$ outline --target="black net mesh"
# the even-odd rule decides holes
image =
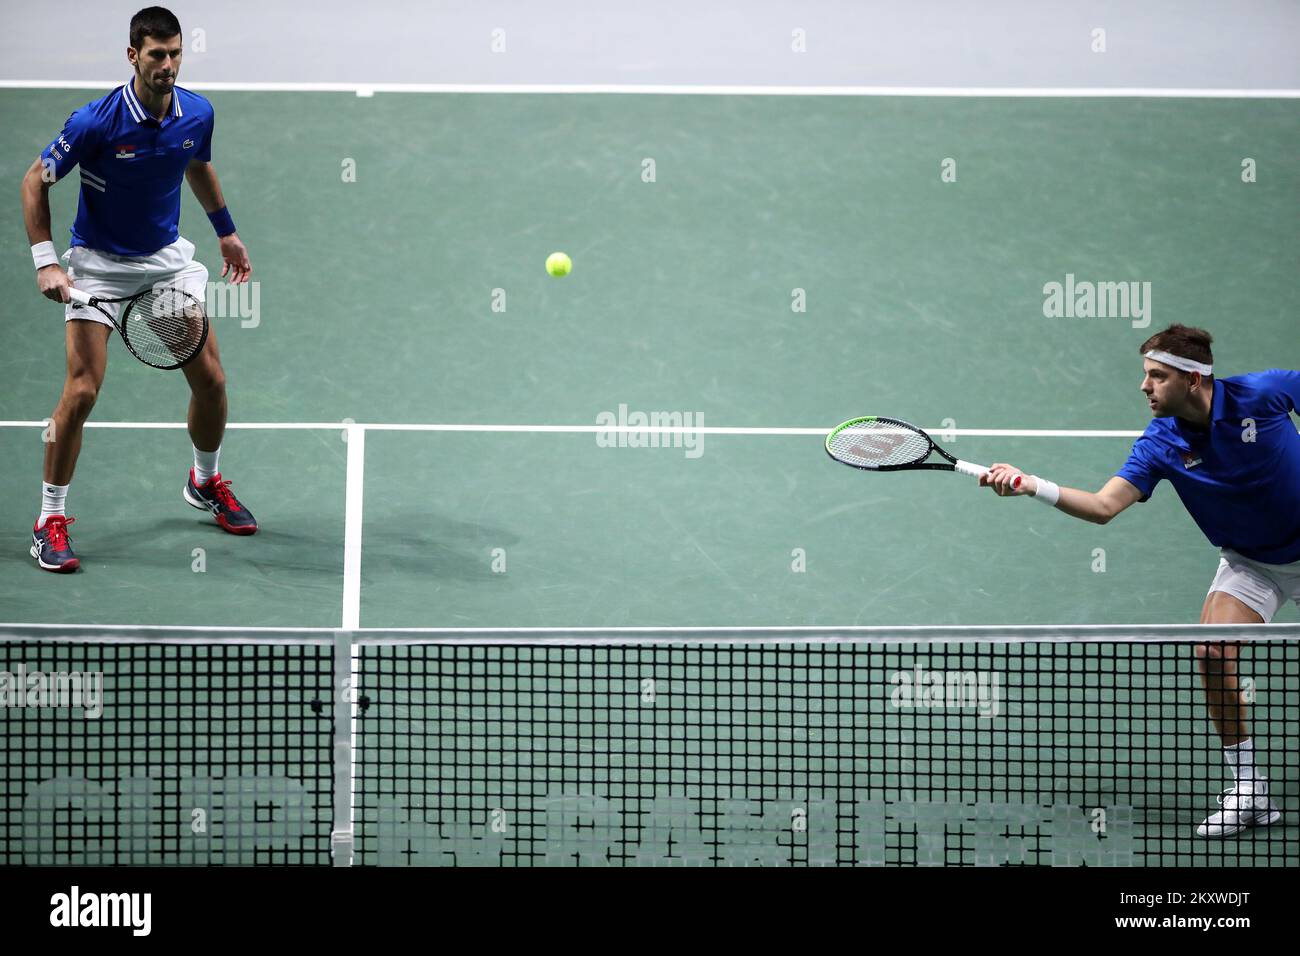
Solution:
[[[1201,838],[1196,831],[1233,779],[1206,716],[1193,643],[1077,643],[907,645],[858,644],[568,647],[416,645],[362,647],[356,661],[364,704],[357,717],[359,863],[396,865],[1016,865],[1294,865],[1300,861],[1300,837],[1295,826],[1299,668],[1295,643],[1260,643],[1242,647],[1239,665],[1258,769],[1284,819],[1230,839]]]
[[[0,865],[329,864],[333,766],[332,649],[328,646],[219,644],[131,644],[64,641],[0,642],[0,731]]]
[[[1207,710],[1195,643],[1189,640],[730,643],[666,644],[630,639],[621,643],[474,643],[452,640],[348,643],[134,643],[0,639],[0,864],[328,864],[334,812],[352,805],[359,865],[1005,865],[1292,866],[1300,864],[1300,833],[1295,826],[1300,748],[1300,645],[1287,639],[1209,645],[1210,678],[1222,716],[1246,720],[1253,760],[1233,759],[1271,822],[1234,834],[1198,832],[1236,779]],[[336,653],[356,677],[355,703],[331,691]],[[355,748],[333,751],[336,715]],[[336,758],[344,771],[342,795],[333,789]]]

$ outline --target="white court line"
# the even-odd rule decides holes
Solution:
[[[1076,87],[920,87],[832,85],[828,86],[645,84],[449,84],[362,82],[250,82],[198,81],[182,83],[184,88],[201,92],[345,92],[367,97],[377,93],[562,94],[613,94],[754,96],[961,97],[1014,98],[1151,98],[1284,99],[1300,98],[1300,89]],[[0,80],[0,89],[67,89],[110,90],[122,84],[122,78],[98,81],[26,80]]]
[[[594,433],[786,436],[824,436],[839,422],[823,427],[625,426],[575,425],[392,423],[309,422],[251,422],[226,424],[227,429],[252,430],[338,430],[493,433]],[[1137,438],[1143,433],[1139,430],[1042,429],[949,429],[936,427],[923,429],[934,436],[1032,438]],[[89,428],[144,429],[182,429],[187,427],[184,422],[91,422],[84,424]],[[45,428],[49,421],[0,421],[0,428]]]
[[[361,596],[360,575],[362,552],[364,462],[365,450],[365,427],[349,424],[346,431],[347,454],[345,505],[344,579],[342,610],[342,625],[345,630],[358,629]]]

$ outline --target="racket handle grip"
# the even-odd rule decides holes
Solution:
[[[70,286],[67,290],[71,301],[83,306],[91,304],[92,296],[84,291]]]
[[[957,460],[954,465],[954,470],[958,473],[978,478],[988,473],[989,469],[983,466],[961,460]]]
[[[980,465],[968,462],[962,460],[958,460],[953,467],[956,472],[974,477],[981,477],[989,472],[990,469]],[[1013,489],[1018,490],[1023,480],[1024,475],[1017,475],[1013,480],[1011,485]]]

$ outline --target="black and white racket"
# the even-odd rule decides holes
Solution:
[[[96,308],[113,323],[130,353],[145,364],[158,369],[169,370],[181,368],[195,358],[203,348],[208,335],[209,325],[203,303],[195,296],[178,288],[159,286],[122,299],[97,297],[75,288],[68,288],[70,299],[77,304]],[[101,305],[106,303],[122,303],[117,319]]]
[[[907,422],[884,417],[863,417],[844,422],[829,433],[825,441],[826,452],[837,461],[861,469],[880,472],[914,470],[947,470],[978,478],[988,473],[987,467],[956,458],[934,442],[925,431]],[[946,462],[925,462],[932,452],[937,452]],[[1014,486],[1019,487],[1019,475]]]

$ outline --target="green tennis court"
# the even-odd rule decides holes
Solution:
[[[189,456],[182,378],[141,368],[115,343],[69,500],[82,573],[41,575],[27,555],[46,419],[62,379],[61,309],[39,299],[16,231],[0,261],[0,295],[11,305],[0,327],[0,622],[243,628],[254,649],[260,628],[340,629],[593,628],[625,642],[594,651],[412,641],[346,649],[373,712],[354,701],[358,863],[515,863],[608,862],[772,862],[773,846],[797,846],[789,862],[1088,862],[1088,806],[1142,807],[1132,792],[1080,783],[1199,760],[1159,802],[1161,831],[1102,861],[1296,864],[1295,653],[1258,647],[1274,792],[1290,822],[1253,841],[1206,851],[1184,824],[1214,798],[1222,768],[1207,761],[1190,644],[1152,645],[1152,683],[1128,684],[1124,644],[1101,652],[1108,706],[1141,689],[1152,712],[1088,712],[1088,728],[1068,724],[1083,698],[1023,696],[1022,722],[1045,716],[1061,758],[987,787],[975,765],[933,764],[952,789],[927,812],[964,839],[936,851],[914,814],[918,753],[888,769],[912,781],[901,790],[877,784],[877,743],[976,749],[970,715],[900,723],[862,703],[862,680],[916,665],[1057,675],[1059,661],[1033,644],[996,653],[826,645],[806,651],[726,644],[671,659],[627,629],[851,627],[1195,624],[1218,559],[1168,486],[1106,528],[1088,525],[1024,500],[1003,501],[951,474],[864,475],[829,461],[820,435],[855,414],[892,414],[928,428],[965,460],[1004,461],[1092,490],[1112,476],[1146,422],[1138,344],[1170,321],[1211,328],[1221,374],[1300,365],[1293,301],[1300,128],[1295,100],[267,93],[216,92],[215,162],[253,258],[256,292],[213,319],[229,378],[231,422],[221,464],[262,525],[253,539],[228,537],[180,500]],[[269,670],[304,675],[264,713],[274,735],[313,736],[313,753],[267,757],[251,748],[199,777],[295,782],[239,805],[266,827],[231,831],[232,862],[328,862],[330,750],[319,722],[338,661],[308,641]],[[715,720],[773,751],[747,751],[723,796],[652,761],[619,763],[630,776],[538,774],[501,783],[499,766],[574,738],[587,755]],[[86,90],[2,90],[0,176],[15,183]],[[529,693],[606,695],[581,711],[631,711],[642,679],[659,667],[667,684],[713,683],[669,717],[572,714],[544,699],[530,717],[504,713],[525,678]],[[1077,281],[1150,283],[1149,317],[1046,318],[1044,283]],[[873,838],[784,842],[792,807],[838,819],[857,798]],[[762,718],[812,701],[843,709],[844,723],[798,720],[795,727],[844,734],[782,749]],[[140,694],[149,681],[127,657],[60,657],[17,628],[6,667],[30,652],[52,669],[90,660]],[[687,423],[646,448],[595,429],[620,409]],[[530,800],[561,801],[551,819],[493,844],[492,812]],[[1100,736],[1139,732],[1196,735],[1196,744],[1107,758]],[[170,779],[166,759],[147,745],[104,768],[104,780]],[[115,834],[119,862],[220,862],[208,848],[143,849]],[[215,275],[216,243],[187,191],[181,226]],[[199,642],[241,675],[257,668],[257,650],[222,649],[215,633]],[[77,191],[69,182],[50,193],[61,247]],[[573,256],[574,273],[557,281],[541,265],[556,248]],[[528,719],[535,729],[504,746],[497,724]],[[999,805],[993,824],[972,826],[960,808]],[[1046,841],[1054,806],[1073,850]],[[442,732],[448,751],[393,743]],[[1015,846],[986,844],[997,826],[1018,828]],[[171,809],[190,806],[190,786],[166,791]],[[205,667],[159,664],[202,683]],[[1018,722],[998,746],[1026,746]],[[324,800],[316,816],[301,810],[305,792]],[[205,739],[174,728],[182,752]]]
[[[1223,369],[1297,365],[1289,249],[1297,242],[1296,107],[1289,101],[650,96],[211,94],[223,123],[216,161],[239,207],[260,283],[258,315],[213,319],[229,374],[232,422],[592,425],[603,410],[692,412],[706,426],[823,428],[858,413],[886,413],[959,434],[953,446],[970,461],[1005,460],[1098,487],[1127,456],[1127,438],[963,437],[962,429],[1141,430],[1138,345],[1150,332],[1125,319],[1044,318],[1042,284],[1069,274],[1153,282],[1153,323],[1185,319],[1217,329]],[[698,459],[679,448],[599,448],[592,434],[376,432],[366,446],[361,615],[365,625],[488,625],[1193,622],[1217,559],[1168,490],[1104,530],[980,494],[950,476],[860,476],[832,467],[813,436],[707,435]],[[6,574],[24,582],[4,595],[6,619],[128,623],[140,607],[134,589],[153,581],[148,606],[159,624],[334,625],[340,587],[346,446],[339,430],[232,431],[226,468],[267,525],[256,541],[222,540],[179,501],[188,447],[183,431],[90,430],[74,501],[87,584],[29,575],[23,545],[41,429],[2,428]],[[0,288],[16,310],[0,328],[6,421],[43,420],[56,400],[61,365],[58,309],[37,298],[21,256],[7,256]],[[115,346],[93,421],[181,421],[186,391],[178,376],[146,373]],[[1,169],[15,179],[84,91],[0,91],[11,126]],[[182,222],[211,266],[215,245],[188,193]],[[572,251],[575,273],[557,282],[539,267],[552,247]],[[76,188],[53,189],[55,222],[69,221]],[[1243,185],[1238,164],[1247,154],[1272,173]],[[943,158],[957,158],[957,182],[939,181]],[[206,574],[190,571],[197,547],[209,551]],[[492,548],[505,549],[507,573],[492,573]],[[807,553],[807,573],[791,572],[794,548]],[[806,312],[791,311],[792,289],[806,290]],[[655,159],[656,182],[642,182],[642,159]],[[1093,572],[1095,548],[1106,549],[1105,573]],[[385,147],[400,123],[403,149]]]

